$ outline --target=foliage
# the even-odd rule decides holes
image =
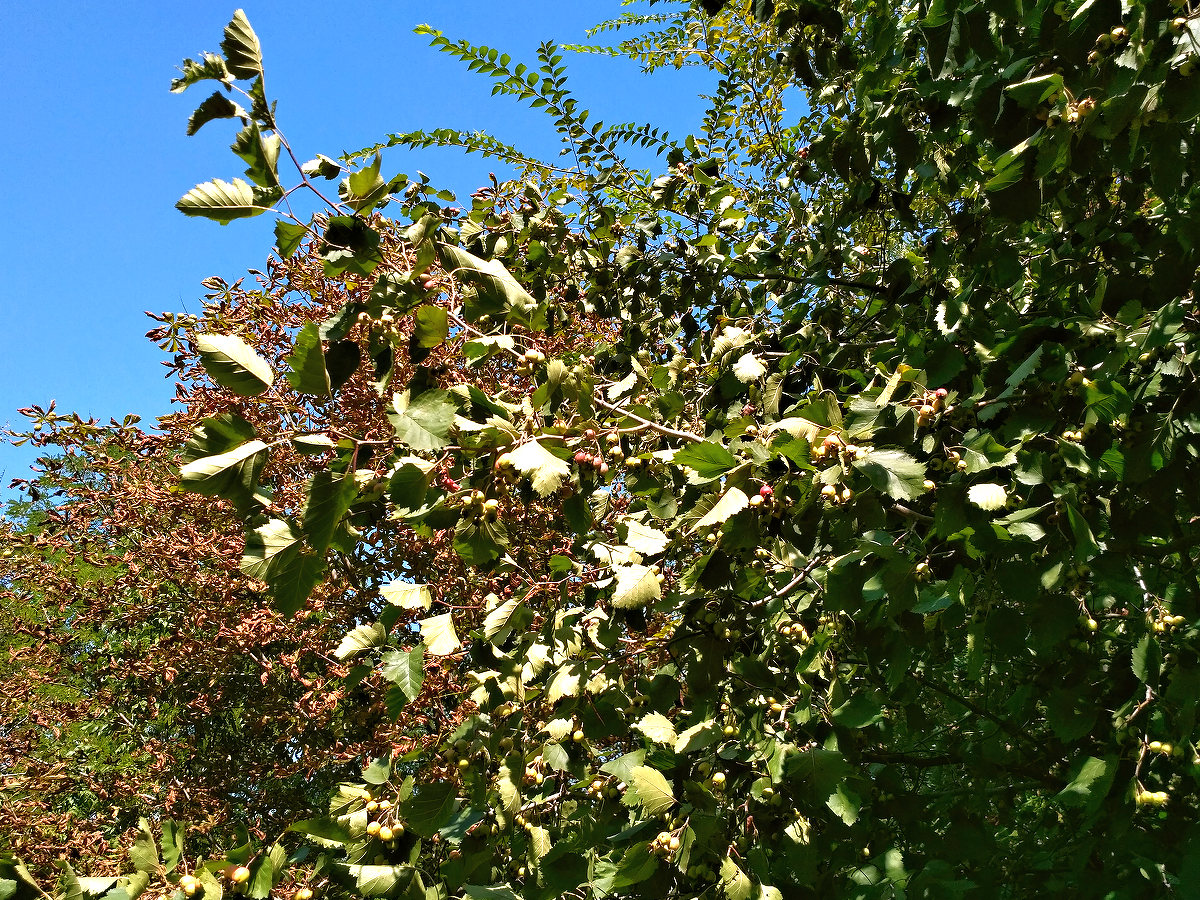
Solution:
[[[189,343],[179,373],[228,409],[199,425],[181,467],[183,488],[228,499],[247,529],[241,571],[267,586],[284,618],[319,607],[349,571],[359,620],[329,650],[387,706],[392,746],[279,843],[251,844],[201,868],[247,867],[223,886],[264,898],[284,876],[336,893],[412,898],[1029,896],[1052,892],[1111,897],[1186,895],[1198,872],[1196,711],[1200,694],[1196,352],[1195,69],[1200,27],[1186,2],[705,3],[600,28],[650,27],[614,49],[645,63],[710,65],[720,77],[701,131],[677,144],[651,127],[594,124],[568,91],[558,48],[543,45],[536,70],[428,29],[434,44],[548,115],[572,155],[570,169],[535,163],[488,135],[393,135],[389,145],[453,144],[518,161],[525,180],[482,189],[464,214],[424,182],[383,175],[380,148],[298,165],[300,188],[342,176],[337,201],[308,221],[291,214],[278,165],[283,139],[262,89],[261,50],[240,13],[227,31],[224,63],[185,64],[185,81],[251,82],[240,104],[206,100],[200,109],[244,122],[235,146],[252,182],[211,182],[188,193],[180,209],[221,222],[278,208],[278,251],[259,291],[234,287],[178,333]],[[665,171],[640,171],[625,161],[630,146],[661,149]],[[785,119],[783,91],[801,87],[807,115]]]

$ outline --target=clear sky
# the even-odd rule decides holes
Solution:
[[[263,263],[273,243],[270,215],[223,226],[177,213],[173,203],[197,182],[241,176],[243,167],[228,149],[237,125],[214,121],[191,139],[184,134],[188,115],[212,89],[200,84],[181,96],[167,90],[182,58],[218,48],[235,3],[65,2],[7,4],[0,53],[8,78],[0,99],[7,164],[0,175],[1,235],[7,263],[0,287],[0,424],[24,426],[15,408],[57,400],[58,408],[104,419],[137,412],[147,425],[169,410],[174,385],[165,380],[161,351],[143,337],[153,324],[142,311],[199,311],[200,280],[218,274],[231,281]],[[242,1],[264,49],[268,94],[279,102],[280,124],[300,158],[358,150],[394,132],[441,127],[482,129],[541,156],[554,157],[559,149],[548,116],[489,93],[491,84],[411,31],[424,21],[450,36],[487,44],[533,65],[540,41],[586,42],[585,29],[624,11],[618,0],[521,0],[505,4],[472,0],[444,3],[399,1],[340,3]],[[662,71],[646,77],[628,60],[567,54],[572,90],[603,121],[650,121],[680,138],[697,127],[705,105],[698,95],[713,85],[709,73]],[[504,173],[497,162],[450,151],[393,152],[384,159],[384,175],[422,170],[464,199],[493,172]],[[0,443],[0,492],[32,462],[33,451]]]

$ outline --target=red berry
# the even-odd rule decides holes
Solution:
[[[759,493],[764,499],[773,495],[773,490],[771,486],[765,484],[760,487]]]

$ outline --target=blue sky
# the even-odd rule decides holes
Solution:
[[[232,280],[263,263],[273,243],[269,215],[224,226],[178,214],[173,203],[197,182],[239,176],[243,167],[228,149],[236,128],[231,122],[211,122],[195,138],[184,135],[188,115],[208,93],[203,84],[180,96],[167,89],[181,59],[219,48],[222,30],[236,6],[211,3],[33,3],[8,5],[0,53],[9,79],[0,99],[8,164],[0,180],[0,200],[6,211],[0,230],[8,261],[0,286],[0,424],[23,425],[15,408],[57,400],[58,408],[104,419],[137,412],[146,425],[169,410],[174,385],[164,379],[163,354],[142,335],[153,325],[142,311],[199,311],[200,281],[213,274]],[[531,64],[540,41],[585,42],[586,28],[623,12],[618,0],[421,3],[398,0],[331,5],[295,0],[244,7],[264,47],[269,95],[278,101],[281,126],[301,159],[360,149],[392,132],[441,127],[480,128],[542,156],[553,157],[559,148],[547,116],[490,94],[490,83],[412,32],[423,21],[453,37],[488,44]],[[605,121],[649,121],[680,138],[697,127],[712,78],[708,73],[663,71],[646,77],[630,61],[567,54],[572,88],[581,102]],[[383,174],[421,170],[465,200],[500,164],[450,151],[390,152]],[[12,478],[23,476],[35,453],[0,442],[0,494]]]

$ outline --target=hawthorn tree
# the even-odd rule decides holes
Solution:
[[[533,67],[425,28],[433,43],[493,80],[496,90],[546,110],[566,144],[570,165],[543,164],[494,136],[446,131],[397,134],[359,153],[302,162],[285,140],[265,91],[261,47],[243,13],[235,14],[218,54],[186,61],[175,89],[217,80],[188,127],[234,118],[247,178],[198,184],[178,208],[219,221],[275,212],[277,253],[257,287],[223,286],[200,319],[180,324],[181,375],[209,398],[181,461],[180,486],[225,501],[246,527],[240,570],[292,622],[339,601],[359,617],[331,649],[351,684],[386,710],[386,752],[278,839],[238,842],[224,856],[181,856],[172,822],[159,857],[147,821],[133,857],[141,876],[86,889],[120,900],[154,877],[190,894],[308,892],[413,898],[939,896],[1186,896],[1200,871],[1197,796],[1198,627],[1195,153],[1197,19],[1187,2],[865,3],[706,1],[624,16],[598,27],[635,36],[589,50],[634,56],[646,66],[704,65],[720,76],[701,129],[680,142],[649,126],[595,122],[568,90],[559,47],[544,44]],[[384,148],[456,145],[515,164],[521,177],[477,192],[468,211],[421,180],[383,174]],[[652,147],[665,165],[644,171],[628,163],[629,147]],[[786,90],[802,89],[809,111],[788,118]],[[293,210],[304,191],[325,205],[314,217]],[[26,883],[9,863],[10,894]]]

